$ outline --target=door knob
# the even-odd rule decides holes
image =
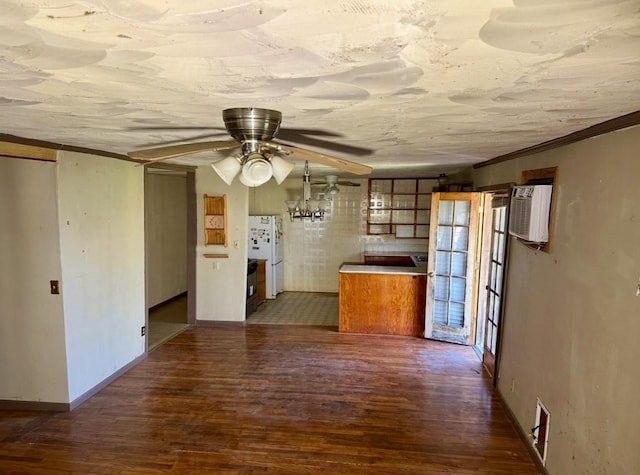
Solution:
[[[435,276],[434,272],[428,272],[428,277],[433,278]]]

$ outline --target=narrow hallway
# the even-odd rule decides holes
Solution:
[[[148,352],[174,337],[189,327],[187,320],[187,295],[186,293],[170,301],[159,305],[149,310],[148,329]]]

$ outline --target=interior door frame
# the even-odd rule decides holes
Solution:
[[[186,214],[187,220],[186,224],[187,242],[186,284],[187,290],[187,323],[191,325],[196,324],[196,259],[197,237],[197,198],[195,180],[196,170],[194,167],[170,164],[154,164],[154,168],[161,168],[183,172],[186,174]],[[148,276],[149,261],[148,246],[148,236],[146,230],[147,213],[146,192],[148,185],[148,171],[145,169],[143,173],[145,226],[144,240],[145,244],[145,327],[147,332],[145,339],[145,352],[148,352],[149,348],[148,329],[149,331]]]
[[[482,187],[477,190],[485,194],[482,236],[479,250],[480,262],[478,285],[478,303],[477,316],[483,318],[481,331],[485,333],[482,344],[483,352],[478,352],[478,346],[473,346],[484,366],[484,347],[486,343],[486,328],[487,324],[486,317],[487,293],[485,287],[490,277],[490,268],[492,237],[492,227],[488,225],[492,220],[491,203],[494,194],[510,194],[512,188],[516,186],[516,182],[510,182]],[[494,370],[491,376],[493,385],[497,385],[501,355],[500,351],[504,325],[506,294],[506,285],[509,261],[510,240],[507,233],[504,250],[502,280],[500,290],[501,300],[500,309],[498,313],[498,323],[494,366]],[[504,227],[508,230],[508,208]]]
[[[473,346],[476,333],[479,260],[478,254],[482,221],[481,212],[483,208],[483,193],[473,192],[434,192],[432,196],[429,245],[429,252],[427,280],[425,318],[425,338]],[[470,201],[469,215],[466,270],[465,276],[466,282],[464,305],[464,326],[459,328],[434,323],[434,311],[436,267],[437,242],[440,201]]]
[[[196,179],[196,172],[194,168],[187,171],[186,191],[187,195],[187,299],[187,323],[193,326],[196,322],[196,273],[197,225],[198,221],[197,206]]]

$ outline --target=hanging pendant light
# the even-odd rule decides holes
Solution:
[[[322,220],[324,218],[325,210],[325,203],[320,200],[315,200],[311,198],[311,179],[308,165],[308,161],[305,161],[303,180],[303,198],[299,203],[295,201],[285,201],[291,220],[309,218],[312,222],[316,219]]]

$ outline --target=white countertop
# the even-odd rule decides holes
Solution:
[[[428,251],[365,251],[363,256],[428,256]]]
[[[426,275],[427,269],[426,263],[419,263],[416,267],[400,266],[386,266],[355,263],[348,263],[341,265],[339,271],[341,273],[351,273],[374,274],[410,275]]]
[[[380,265],[360,263],[343,263],[338,272],[345,273],[380,274],[401,275],[425,275],[427,272],[427,252],[409,251],[365,251],[363,256],[388,256],[399,257],[404,256],[411,257],[415,267],[407,266],[396,266]]]

